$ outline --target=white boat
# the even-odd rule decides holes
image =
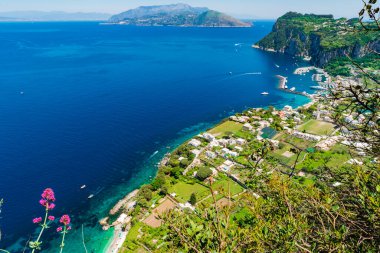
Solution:
[[[90,199],[94,197],[94,194],[92,194],[88,196],[88,199]]]
[[[83,185],[79,188],[82,189],[86,188],[86,185]]]
[[[278,69],[280,66],[276,64],[275,65]]]
[[[267,92],[262,92],[261,95],[269,95],[269,93]]]
[[[290,91],[295,91],[296,89],[297,88],[294,87],[290,88]]]

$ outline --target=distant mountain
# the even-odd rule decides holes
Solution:
[[[185,4],[174,4],[170,5],[150,6],[143,6],[112,16],[109,20],[110,23],[114,23],[141,26],[193,26],[216,27],[248,27],[252,25],[250,23],[246,23],[225,14],[202,7],[195,7]]]
[[[15,11],[11,12],[0,12],[0,21],[13,21],[11,20],[20,21],[80,21],[103,20],[108,20],[112,14],[102,13],[81,13],[83,12],[72,13],[57,11],[48,12],[36,11]]]

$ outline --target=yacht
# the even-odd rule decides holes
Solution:
[[[269,95],[269,93],[267,92],[262,92],[261,95]]]

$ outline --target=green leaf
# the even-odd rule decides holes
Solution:
[[[379,192],[380,192],[380,185],[377,185],[376,187],[376,191]]]

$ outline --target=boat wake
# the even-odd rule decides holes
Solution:
[[[158,151],[156,151],[148,158],[151,159],[160,152]]]

